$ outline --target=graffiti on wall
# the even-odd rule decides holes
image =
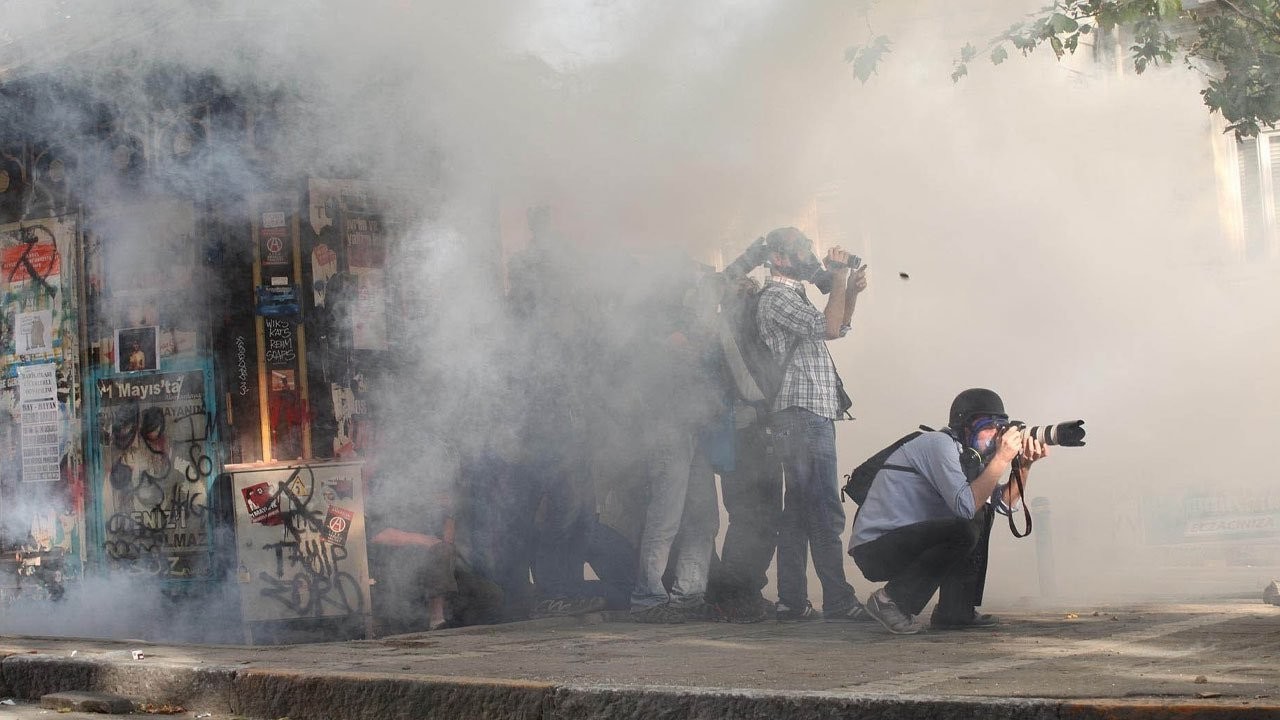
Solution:
[[[359,465],[346,464],[329,465],[307,465],[271,471],[240,473],[236,477],[238,572],[246,621],[313,617],[337,617],[367,613],[368,603],[362,499],[359,494]]]
[[[111,569],[166,578],[186,578],[208,576],[210,532],[206,492],[215,469],[209,435],[211,422],[204,398],[204,372],[199,371],[139,374],[99,380],[97,385],[101,422],[103,516],[105,520],[104,553]]]

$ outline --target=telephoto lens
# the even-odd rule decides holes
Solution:
[[[1077,420],[1064,422],[1053,425],[1029,427],[1026,432],[1032,437],[1041,440],[1047,445],[1054,445],[1066,447],[1077,447],[1086,445],[1085,440],[1084,420]]]

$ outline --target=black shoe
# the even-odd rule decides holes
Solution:
[[[536,619],[555,617],[564,617],[581,615],[602,610],[605,605],[605,599],[601,597],[590,597],[578,598],[562,597],[549,600],[541,601],[535,605],[530,614],[531,618]]]
[[[654,624],[683,624],[689,618],[685,610],[669,602],[663,602],[656,605],[640,608],[633,608],[629,615],[631,620],[641,623]]]
[[[792,608],[779,601],[775,607],[775,618],[778,623],[796,622],[809,622],[821,619],[821,614],[813,608],[811,602],[806,601],[804,607]]]
[[[715,612],[714,617],[716,621],[740,624],[760,623],[768,619],[768,610],[766,606],[766,602],[761,599],[739,599],[718,603],[713,606]]]
[[[999,625],[1000,621],[995,615],[980,613],[975,609],[969,616],[955,617],[940,613],[935,609],[931,616],[931,628],[937,630],[958,630],[978,628],[990,628]]]

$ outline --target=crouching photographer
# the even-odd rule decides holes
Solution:
[[[995,617],[978,612],[985,582],[988,543],[995,513],[1011,514],[1021,501],[1030,467],[1049,453],[1045,442],[1018,423],[1010,423],[1000,396],[988,389],[970,389],[959,394],[951,405],[948,428],[922,433],[893,450],[879,467],[855,519],[849,553],[869,581],[888,581],[866,601],[866,611],[894,634],[914,634],[925,628],[917,617],[939,589],[939,601],[930,620],[933,629],[956,629],[997,625]]]

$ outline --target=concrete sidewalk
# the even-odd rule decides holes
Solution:
[[[1280,608],[1244,601],[1095,608],[1002,615],[1007,622],[997,631],[968,631],[897,637],[866,623],[641,625],[623,621],[544,620],[353,642],[272,647],[172,646],[133,642],[18,637],[0,639],[0,694],[28,698],[59,690],[97,690],[222,714],[300,720],[415,718],[518,718],[529,720],[644,718],[1264,718],[1280,718]]]

